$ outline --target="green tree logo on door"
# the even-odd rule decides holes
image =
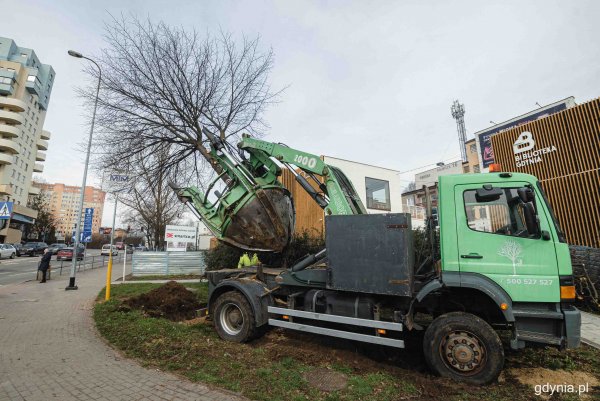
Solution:
[[[522,259],[518,258],[522,251],[522,248],[516,241],[512,240],[507,240],[502,247],[498,250],[498,255],[506,257],[512,262],[513,268],[513,275],[516,275],[516,266],[522,264]]]

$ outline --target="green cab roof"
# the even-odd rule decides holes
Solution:
[[[456,185],[469,184],[473,184],[500,183],[514,181],[523,181],[531,183],[534,183],[538,181],[536,177],[529,174],[509,172],[501,172],[497,173],[492,173],[459,174],[449,175],[443,175],[438,177],[440,187],[452,187]],[[504,174],[504,177],[500,176]]]

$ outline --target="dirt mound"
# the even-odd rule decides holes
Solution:
[[[180,321],[195,318],[197,310],[203,306],[198,300],[195,294],[187,289],[182,285],[174,281],[170,281],[162,286],[141,295],[127,299],[124,303],[131,308],[144,311],[148,316],[155,317],[162,317],[174,321]]]

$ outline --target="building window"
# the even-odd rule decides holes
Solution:
[[[27,79],[28,82],[35,82],[36,78],[36,76],[34,75],[29,75]]]
[[[470,145],[470,153],[477,153],[476,144],[474,143]]]
[[[480,173],[480,169],[479,165],[475,165],[473,168],[474,173]]]
[[[379,210],[391,211],[391,206],[390,199],[389,182],[382,180],[367,177],[365,178],[366,188],[367,208]]]

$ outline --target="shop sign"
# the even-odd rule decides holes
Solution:
[[[519,136],[513,145],[513,151],[516,163],[516,167],[524,167],[542,162],[545,155],[555,152],[557,150],[556,146],[552,145],[536,149],[536,143],[531,132],[527,131],[523,131]]]

